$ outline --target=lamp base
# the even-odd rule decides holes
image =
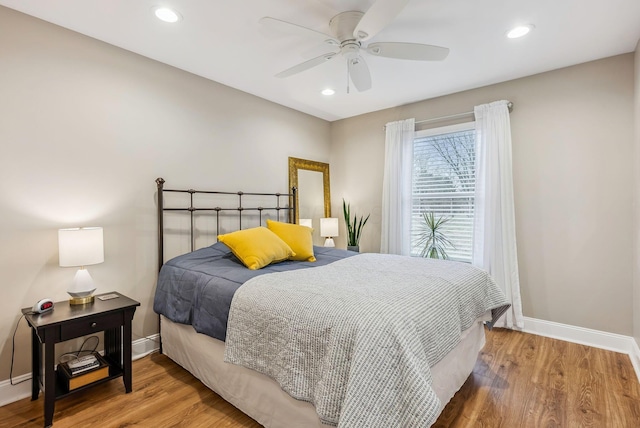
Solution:
[[[74,297],[69,300],[69,304],[72,305],[82,305],[92,303],[94,302],[94,297],[95,296],[91,295],[90,296],[80,297]]]
[[[331,237],[327,237],[324,244],[324,247],[335,247],[335,245],[334,241]]]

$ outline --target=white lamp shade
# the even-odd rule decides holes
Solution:
[[[320,233],[321,237],[338,237],[338,218],[320,218]]]
[[[311,228],[313,228],[312,223],[312,219],[301,219],[303,218],[299,219],[299,225],[304,226]]]
[[[104,262],[103,229],[100,227],[89,227],[85,228],[79,228],[61,229],[58,231],[59,253],[59,265],[62,267],[71,267],[92,265]]]

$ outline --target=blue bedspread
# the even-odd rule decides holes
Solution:
[[[163,315],[174,322],[193,325],[196,331],[224,341],[226,337],[227,321],[231,302],[236,290],[246,281],[256,276],[274,272],[278,272],[322,266],[358,253],[333,248],[313,247],[317,262],[287,261],[271,265],[259,270],[249,270],[233,255],[228,247],[220,242],[211,246],[173,258],[164,264],[159,274],[154,301],[154,311]]]

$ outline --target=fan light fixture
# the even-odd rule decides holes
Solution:
[[[335,94],[335,90],[334,90],[330,88],[327,88],[323,90],[322,89],[321,93],[326,96],[330,96]]]
[[[159,7],[154,9],[154,13],[157,18],[165,22],[172,23],[178,22],[182,18],[179,13],[169,8],[163,7]]]
[[[517,26],[507,32],[506,36],[511,39],[515,38],[519,38],[524,36],[528,34],[533,28],[534,30],[534,26],[530,24],[525,25]]]

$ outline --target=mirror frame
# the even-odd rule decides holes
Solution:
[[[324,216],[328,218],[331,217],[330,184],[329,164],[315,161],[291,157],[289,157],[289,188],[291,189],[295,187],[298,190],[295,195],[295,208],[296,206],[294,223],[299,225],[299,199],[298,195],[299,191],[298,186],[298,170],[308,170],[322,173],[323,177],[324,210]]]

